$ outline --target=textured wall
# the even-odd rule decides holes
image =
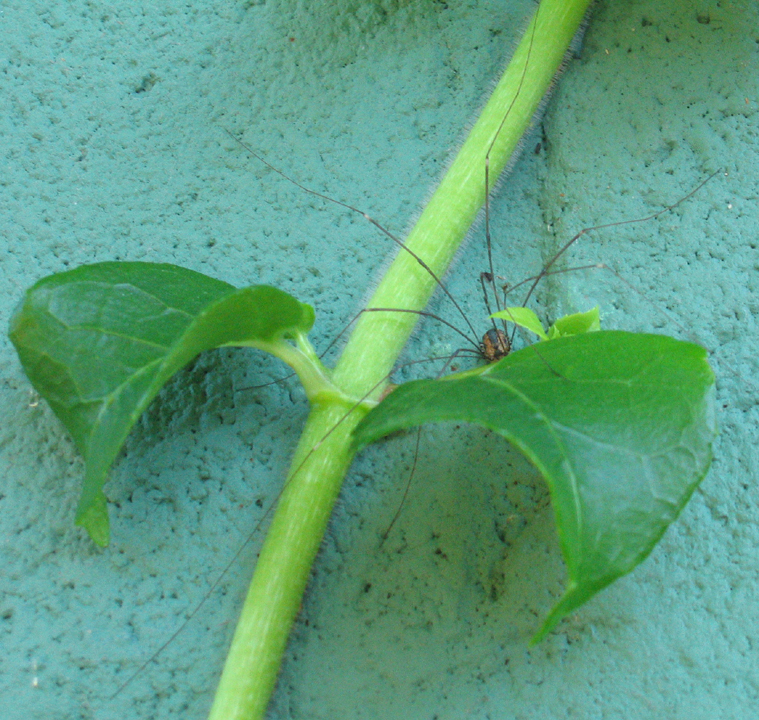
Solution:
[[[759,716],[758,530],[756,341],[759,156],[759,7],[752,1],[607,0],[598,6],[584,42],[492,210],[497,269],[513,283],[538,269],[559,245],[584,226],[644,216],[683,196],[713,169],[728,170],[675,212],[654,221],[590,234],[574,248],[569,263],[606,262],[643,295],[605,271],[568,274],[542,294],[549,313],[601,303],[606,326],[694,335],[713,352],[722,428],[713,469],[685,511],[646,563],[569,619],[540,646],[528,650],[527,639],[562,587],[561,561],[542,485],[526,463],[479,429],[442,427],[425,429],[416,478],[400,519],[383,547],[378,540],[398,506],[413,451],[412,438],[395,439],[363,454],[350,474],[290,647],[271,718],[484,719],[581,718],[716,720]],[[300,181],[360,207],[399,233],[408,227],[474,115],[531,9],[530,2],[390,1],[104,3],[58,0],[2,4],[0,239],[3,328],[24,289],[45,274],[93,261],[124,259],[175,262],[239,285],[266,282],[286,289],[317,308],[315,343],[323,348],[355,312],[392,249],[367,223],[303,194],[251,159],[223,131],[232,130]],[[295,382],[243,391],[285,373],[275,361],[247,351],[209,352],[176,378],[144,415],[110,477],[112,545],[97,551],[72,522],[83,465],[53,415],[32,393],[7,339],[0,338],[2,585],[0,678],[5,718],[204,718],[255,556],[252,543],[205,607],[160,657],[114,700],[107,697],[168,638],[221,572],[276,494],[307,407]],[[484,313],[476,279],[484,265],[482,227],[473,233],[449,284],[475,323]],[[457,347],[456,337],[430,322],[415,336],[409,356],[426,356]],[[438,312],[455,321],[453,310],[437,301]]]

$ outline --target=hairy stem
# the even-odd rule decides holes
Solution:
[[[351,432],[366,411],[363,407],[347,415],[349,404],[336,398],[328,402],[315,402],[296,452],[286,485],[261,552],[210,715],[211,720],[259,720],[265,714],[291,627],[344,476],[352,459]],[[443,274],[486,198],[485,165],[488,158],[491,187],[506,165],[552,81],[574,35],[580,25],[590,0],[543,0],[510,63],[473,129],[405,243],[439,277]],[[376,313],[363,313],[333,373],[333,384],[348,397],[379,396],[382,381],[393,367],[418,318],[411,313]],[[411,254],[401,250],[367,307],[423,309],[437,286],[435,280]]]

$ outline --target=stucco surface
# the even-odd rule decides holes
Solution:
[[[759,255],[759,6],[749,0],[608,0],[598,4],[586,35],[512,172],[493,201],[492,223],[497,271],[513,283],[541,268],[561,244],[583,227],[645,216],[685,195],[718,167],[726,170],[674,212],[656,220],[587,234],[571,251],[569,266],[603,262],[615,269],[566,274],[541,292],[547,314],[600,304],[606,327],[669,332],[707,346],[718,378],[720,435],[711,472],[648,561],[568,619],[543,643],[531,649],[527,640],[562,588],[563,570],[545,491],[529,465],[502,443],[473,427],[426,428],[413,487],[388,542],[379,542],[400,501],[414,448],[413,438],[398,438],[366,451],[353,465],[315,570],[270,712],[272,719],[525,720],[529,718],[741,720],[759,716],[759,492],[757,482]],[[224,133],[231,130],[303,184],[360,207],[397,233],[407,229],[472,121],[533,6],[527,2],[222,2],[106,3],[58,1],[2,3],[0,63],[0,274],[0,326],[5,327],[24,290],[41,276],[89,262],[120,259],[175,262],[239,285],[269,282],[316,306],[315,345],[324,348],[355,313],[393,250],[366,222],[295,189],[251,158]],[[0,684],[6,720],[204,718],[254,561],[256,540],[225,575],[213,597],[163,653],[114,699],[108,697],[180,626],[275,498],[307,408],[294,382],[244,390],[285,374],[276,361],[250,351],[212,351],[177,376],[141,419],[110,477],[112,544],[98,551],[72,522],[83,465],[53,414],[34,394],[3,334],[0,409],[2,564]],[[449,278],[450,288],[474,322],[485,315],[476,277],[484,267],[483,226],[479,224]],[[408,357],[424,357],[457,347],[455,336],[429,321],[414,337]],[[438,299],[435,310],[456,323],[455,311]]]

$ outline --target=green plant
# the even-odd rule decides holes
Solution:
[[[275,354],[297,370],[313,407],[253,579],[211,717],[259,717],[265,710],[283,648],[342,479],[356,448],[393,430],[429,420],[462,419],[481,423],[511,440],[540,468],[550,487],[570,580],[565,596],[543,625],[544,634],[566,613],[643,559],[687,500],[708,467],[714,427],[711,406],[712,376],[700,347],[655,336],[599,332],[571,335],[516,353],[497,364],[435,382],[413,383],[397,389],[374,411],[385,380],[414,324],[413,314],[368,313],[362,316],[334,372],[322,367],[306,338],[315,318],[312,309],[279,290],[260,286],[242,289],[175,266],[134,263],[102,263],[45,278],[30,289],[12,322],[11,335],[30,379],[65,424],[85,458],[88,469],[76,519],[100,545],[108,543],[108,520],[103,485],[109,465],[138,416],[172,374],[202,350],[229,345],[252,346]],[[533,24],[467,142],[405,245],[440,276],[489,191],[482,170],[488,156],[492,185],[524,131],[582,17],[588,1],[544,0],[538,22]],[[408,252],[401,252],[369,305],[421,311],[435,287],[435,279]]]

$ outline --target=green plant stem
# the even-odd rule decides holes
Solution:
[[[263,717],[274,686],[293,620],[297,614],[313,563],[343,479],[353,457],[350,444],[352,430],[366,411],[352,413],[346,417],[349,406],[331,404],[313,406],[294,458],[291,474],[266,537],[241,614],[210,715],[213,720],[245,720]],[[331,427],[335,429],[325,438]]]
[[[289,476],[263,546],[210,714],[211,720],[258,720],[263,717],[273,690],[285,645],[343,478],[352,459],[351,432],[366,411],[364,407],[346,416],[350,401],[337,399],[322,403],[317,399],[304,429]],[[486,198],[485,167],[488,152],[491,187],[507,163],[553,79],[591,0],[543,0],[504,74],[462,148],[406,241],[406,246],[423,259],[439,278],[444,272]],[[360,319],[333,374],[333,384],[348,397],[379,396],[383,380],[391,370],[418,318],[410,313],[365,313]],[[423,310],[437,284],[409,253],[401,250],[367,306]]]

